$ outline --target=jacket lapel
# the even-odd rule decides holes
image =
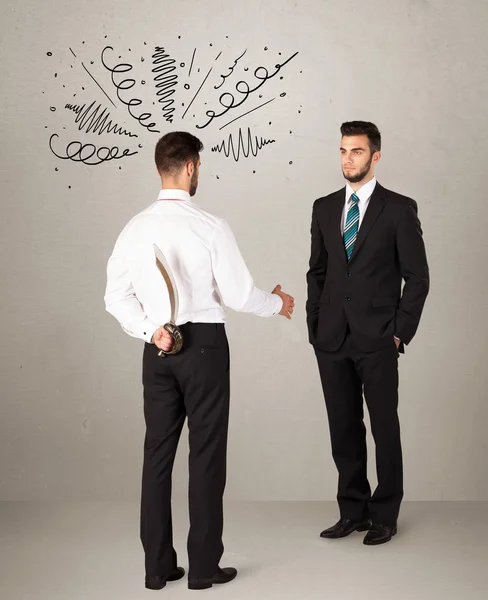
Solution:
[[[378,182],[375,187],[361,224],[349,263],[354,259],[364,241],[370,232],[372,227],[385,205],[386,199],[385,190]]]
[[[346,264],[347,258],[345,250],[341,228],[345,203],[345,187],[339,190],[331,202],[330,220],[329,227],[332,242],[343,259]]]

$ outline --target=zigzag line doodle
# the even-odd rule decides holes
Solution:
[[[157,94],[159,103],[164,104],[162,109],[165,120],[170,123],[173,123],[174,101],[171,97],[175,92],[175,88],[178,82],[178,75],[172,72],[176,70],[175,64],[175,60],[165,53],[164,47],[156,46],[154,55],[152,55],[154,67],[151,72],[159,74],[153,79],[157,82],[156,87],[158,89]]]
[[[275,142],[275,140],[259,138],[251,133],[251,130],[248,126],[247,133],[247,138],[245,139],[241,128],[239,128],[239,132],[235,143],[233,134],[230,134],[228,140],[224,140],[217,146],[212,147],[211,151],[222,153],[228,158],[231,154],[236,162],[241,158],[241,154],[247,159],[251,153],[255,158],[259,151],[265,146]]]
[[[100,114],[98,114],[102,105],[100,104],[94,108],[95,102],[94,100],[85,110],[86,104],[80,105],[65,104],[65,108],[76,113],[75,123],[80,123],[78,128],[81,132],[84,128],[87,133],[91,131],[100,135],[103,133],[114,133],[120,135],[126,135],[130,137],[138,137],[138,136],[124,129],[116,123],[113,124],[110,118],[110,113],[105,107]]]

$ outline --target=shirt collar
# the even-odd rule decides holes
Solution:
[[[178,200],[187,202],[192,203],[192,201],[189,192],[179,189],[162,189],[159,193],[158,200]]]
[[[349,204],[352,195],[354,192],[359,198],[359,202],[364,201],[371,197],[376,185],[377,181],[375,177],[363,186],[355,193],[352,188],[348,182],[346,188],[346,200]]]

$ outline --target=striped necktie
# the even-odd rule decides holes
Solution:
[[[358,204],[359,198],[354,192],[351,197],[352,203],[348,211],[344,231],[344,243],[348,260],[350,260],[354,247],[359,227],[360,212]]]

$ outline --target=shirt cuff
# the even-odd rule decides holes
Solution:
[[[283,302],[282,298],[278,295],[277,294],[273,294],[271,295],[275,297],[275,307],[272,316],[274,316],[278,315],[281,311],[283,307]]]
[[[147,318],[140,324],[139,330],[139,335],[142,339],[148,343],[152,343],[152,337],[155,332],[159,327],[159,326],[152,322]]]
[[[401,342],[400,338],[396,337],[398,336],[393,336],[395,337],[393,338],[399,342]]]

